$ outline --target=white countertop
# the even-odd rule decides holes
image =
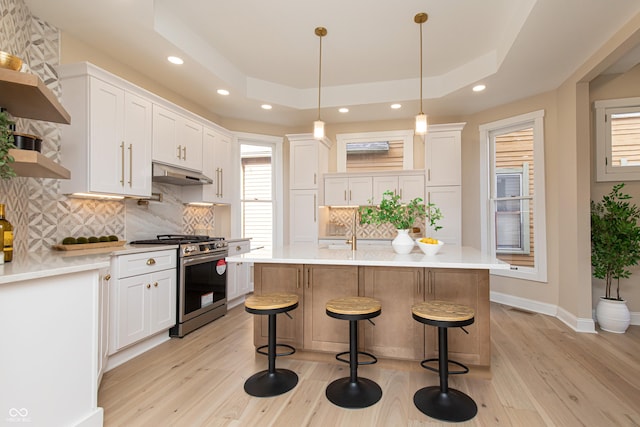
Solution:
[[[509,265],[486,254],[474,248],[446,245],[436,255],[427,256],[416,246],[410,254],[404,255],[396,254],[390,245],[384,246],[363,246],[354,251],[350,249],[330,249],[330,245],[314,245],[310,244],[280,247],[271,249],[259,249],[245,254],[227,257],[228,262],[282,263],[303,264],[378,266],[479,269],[508,269]]]
[[[169,249],[176,249],[178,245],[146,245],[134,246],[126,245],[121,247],[113,247],[72,251],[43,250],[26,253],[16,253],[12,262],[0,264],[0,284],[10,283],[84,271],[101,269],[110,266],[111,255],[124,255],[133,253],[148,252]]]

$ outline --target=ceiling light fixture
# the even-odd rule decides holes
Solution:
[[[320,119],[321,93],[321,80],[322,58],[322,38],[327,35],[327,29],[323,27],[315,27],[315,33],[319,38],[319,62],[318,85],[318,114],[317,119],[318,120],[314,121],[313,134],[315,139],[320,139],[324,138],[325,134],[324,127],[324,122]]]
[[[391,104],[390,108],[393,109],[399,109],[401,108],[401,104],[395,103],[393,104]]]
[[[180,58],[175,56],[171,56],[167,57],[167,60],[172,63],[177,65],[181,65],[184,63],[183,59]]]
[[[486,88],[487,87],[483,84],[479,84],[475,86],[471,89],[475,92],[480,92],[485,90]]]
[[[231,93],[228,90],[224,89],[218,89],[217,92],[219,95],[226,96],[227,96]]]
[[[342,107],[341,109],[340,107],[338,111],[341,113],[348,113],[349,111],[349,109],[345,107]]]
[[[428,17],[427,13],[417,13],[414,18],[414,22],[420,25],[420,112],[415,118],[415,133],[419,135],[425,135],[427,132],[427,118],[426,114],[424,114],[422,109],[423,105],[423,67],[422,69],[423,61],[422,56],[423,52],[422,39],[422,24],[427,21]]]
[[[272,108],[272,106],[268,104],[262,104],[261,107],[262,109],[267,110],[271,110]]]

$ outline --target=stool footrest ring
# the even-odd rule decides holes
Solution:
[[[294,354],[296,352],[295,348],[290,345],[284,344],[276,344],[276,348],[279,347],[284,347],[289,349],[291,351],[279,353],[276,352],[275,356],[278,357],[282,356],[286,356]],[[268,344],[256,348],[256,352],[263,355],[269,356],[268,352],[263,350],[263,349],[268,348]]]
[[[373,355],[367,352],[362,351],[358,351],[357,354],[360,355],[364,355],[372,359],[373,360],[365,361],[357,361],[357,365],[369,365],[377,363],[377,358]],[[350,359],[343,358],[342,356],[347,355],[351,354],[350,353],[349,351],[347,351],[336,354],[335,358],[339,361],[343,362],[344,363],[350,364]]]
[[[452,371],[448,371],[448,374],[452,375],[457,374],[465,374],[469,372],[469,368],[465,365],[459,362],[452,360],[448,360],[448,363],[454,364],[462,368],[462,370]],[[420,365],[424,368],[430,370],[434,372],[439,373],[439,367],[428,366],[427,363],[435,362],[439,362],[439,358],[429,358],[431,359],[426,359],[420,362]]]

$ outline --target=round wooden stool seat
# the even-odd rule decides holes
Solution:
[[[425,387],[417,391],[414,395],[414,404],[423,413],[434,418],[445,421],[458,422],[469,420],[477,414],[477,406],[471,397],[460,391],[448,387],[448,374],[459,374],[466,373],[470,370],[461,363],[448,359],[447,328],[452,327],[461,327],[471,325],[474,321],[475,312],[473,308],[463,305],[442,301],[427,301],[412,305],[411,309],[413,318],[421,323],[438,327],[438,348],[439,353],[437,359],[424,359],[420,365],[427,369],[438,372],[441,385]],[[461,371],[450,372],[448,366],[450,362],[463,368]],[[438,369],[426,365],[428,362],[438,361]]]
[[[256,295],[252,295],[246,298],[245,304],[246,311],[253,310],[254,312],[275,310],[292,309],[296,307],[299,301],[299,297],[295,294],[281,293],[269,293],[271,294]]]
[[[276,357],[294,354],[296,350],[290,345],[276,343],[276,314],[284,313],[291,318],[288,312],[298,307],[299,299],[297,295],[285,293],[269,293],[271,294],[254,295],[247,297],[245,301],[245,310],[250,313],[260,315],[268,315],[268,344],[257,348],[256,352],[268,356],[268,368],[253,375],[245,381],[244,388],[248,394],[258,397],[269,397],[282,394],[294,388],[299,380],[296,373],[287,369],[276,369],[275,363]],[[289,351],[277,354],[276,347],[286,347]],[[266,347],[268,351],[264,351]]]
[[[416,316],[423,319],[436,322],[436,321],[445,322],[464,322],[474,318],[475,314],[473,308],[466,306],[443,301],[426,301],[412,305],[412,313]]]
[[[359,297],[346,297],[329,300],[326,304],[326,312],[329,316],[340,319],[349,320],[362,320],[378,316],[381,312],[381,302],[375,299],[367,297]]]

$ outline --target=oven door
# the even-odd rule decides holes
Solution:
[[[225,259],[227,253],[218,253],[209,255],[200,255],[181,259],[179,282],[180,286],[178,298],[178,321],[182,323],[216,307],[226,304],[227,280],[227,265]]]

